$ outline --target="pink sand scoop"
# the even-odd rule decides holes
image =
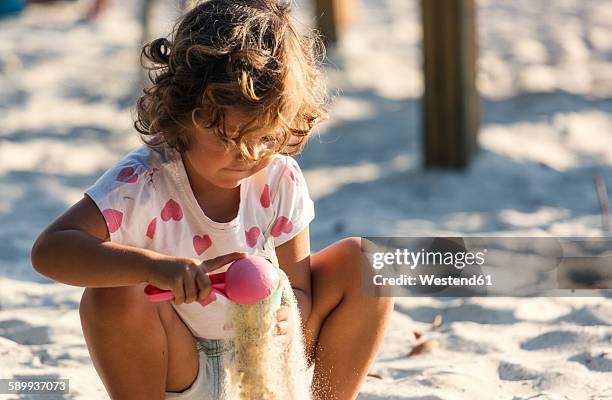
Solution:
[[[280,275],[277,269],[266,259],[259,256],[250,256],[233,261],[227,271],[220,273],[208,275],[211,281],[212,287],[211,295],[205,300],[200,302],[201,306],[206,306],[217,299],[218,294],[238,304],[254,304],[274,294],[280,298]],[[163,290],[152,285],[147,285],[144,290],[145,294],[149,300],[154,302],[171,300],[175,297],[170,290]]]

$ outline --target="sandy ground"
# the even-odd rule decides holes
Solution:
[[[329,85],[336,94],[331,120],[324,124],[298,159],[305,172],[318,216],[311,226],[313,251],[345,236],[438,235],[604,236],[593,178],[597,173],[612,187],[612,0],[527,1],[479,0],[481,54],[479,61],[479,88],[483,96],[483,123],[479,141],[482,151],[469,170],[463,172],[422,169],[419,151],[422,82],[418,2],[411,0],[363,0],[358,23],[346,33],[338,47],[330,50]],[[41,229],[73,202],[106,168],[139,143],[131,126],[131,111],[138,75],[135,57],[140,30],[133,15],[137,6],[130,0],[125,9],[115,6],[95,24],[79,23],[84,4],[70,2],[52,7],[32,7],[18,18],[0,20],[0,289],[0,377],[70,377],[70,394],[60,398],[101,399],[108,398],[89,358],[82,335],[77,310],[82,289],[51,283],[30,269],[29,247]],[[598,298],[486,298],[458,299],[398,298],[388,335],[359,399],[473,400],[478,399],[612,399],[612,295],[604,293]],[[434,352],[407,357],[416,342],[414,330],[431,343]],[[163,32],[169,25],[170,6],[157,10],[156,31]],[[308,9],[302,6],[298,15],[308,23]],[[434,329],[431,323],[439,314],[444,324]]]

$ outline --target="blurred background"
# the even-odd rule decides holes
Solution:
[[[423,96],[425,89],[421,1],[411,0],[358,0],[341,2],[351,17],[328,48],[326,71],[333,100],[330,119],[320,126],[298,159],[316,205],[316,218],[310,227],[313,252],[346,236],[510,235],[515,236],[608,236],[606,201],[612,186],[612,0],[476,0],[477,59],[475,84],[479,94],[480,125],[476,138],[479,149],[465,168],[424,168]],[[78,199],[103,171],[140,143],[132,124],[134,102],[140,88],[141,76],[137,59],[142,38],[142,4],[137,0],[111,1],[93,19],[91,2],[83,0],[28,4],[21,12],[0,17],[0,360],[13,371],[53,373],[74,378],[75,398],[104,398],[103,388],[95,375],[81,336],[77,310],[82,289],[51,283],[30,268],[29,250],[40,230]],[[612,308],[609,298],[586,299],[449,299],[399,299],[388,339],[365,389],[362,399],[445,399],[508,398],[562,390],[566,398],[612,398],[612,390],[602,377],[612,371],[612,357],[601,348],[612,348]],[[179,2],[157,1],[149,18],[149,38],[165,35],[180,11]],[[429,331],[439,343],[438,357],[416,362],[402,359],[417,341],[405,337],[412,330]],[[315,3],[298,0],[294,14],[307,27],[317,23]],[[524,333],[508,337],[509,347],[480,342],[480,333],[503,337],[510,324],[519,324]],[[472,365],[475,356],[485,357],[481,366],[492,375],[468,376],[451,365]],[[524,362],[486,358],[490,353],[512,358],[524,353]],[[438,314],[444,316],[445,330],[430,326]],[[559,368],[565,381],[549,371]],[[561,351],[555,362],[550,350]]]

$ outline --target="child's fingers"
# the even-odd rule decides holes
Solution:
[[[189,269],[186,272],[184,276],[183,282],[185,293],[185,303],[189,304],[196,300],[198,294],[196,284],[194,277],[196,273],[194,267],[193,271]]]
[[[287,320],[289,319],[289,315],[287,307],[283,306],[281,306],[276,313],[277,322],[278,321],[282,321]]]
[[[275,336],[277,336],[286,335],[289,331],[289,325],[288,321],[281,321],[276,324],[275,332]]]
[[[245,252],[235,252],[220,256],[210,260],[205,261],[201,264],[203,268],[206,273],[213,271],[227,264],[232,261],[242,258],[246,257],[248,254]]]
[[[203,271],[199,270],[196,275],[195,280],[198,290],[197,300],[201,302],[205,300],[209,297],[212,290],[211,283],[209,278]]]
[[[174,296],[174,300],[173,301],[175,305],[179,305],[183,303],[184,303],[185,299],[184,287],[182,283],[182,281],[177,280],[172,290]]]

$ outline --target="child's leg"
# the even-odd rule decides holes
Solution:
[[[87,345],[94,365],[112,399],[163,399],[165,391],[182,391],[191,385],[198,373],[198,354],[194,337],[168,302],[154,303],[148,301],[143,293],[144,283],[136,286],[108,288],[86,288],[82,297],[80,307],[81,322]]]
[[[311,315],[304,327],[306,338],[306,352],[310,359],[314,356],[315,366],[313,387],[320,393],[315,393],[315,398],[341,400],[352,399],[356,397],[382,342],[388,321],[393,310],[394,300],[390,298],[364,296],[360,287],[362,254],[360,238],[348,238],[330,245],[311,256],[311,269],[313,306]]]

